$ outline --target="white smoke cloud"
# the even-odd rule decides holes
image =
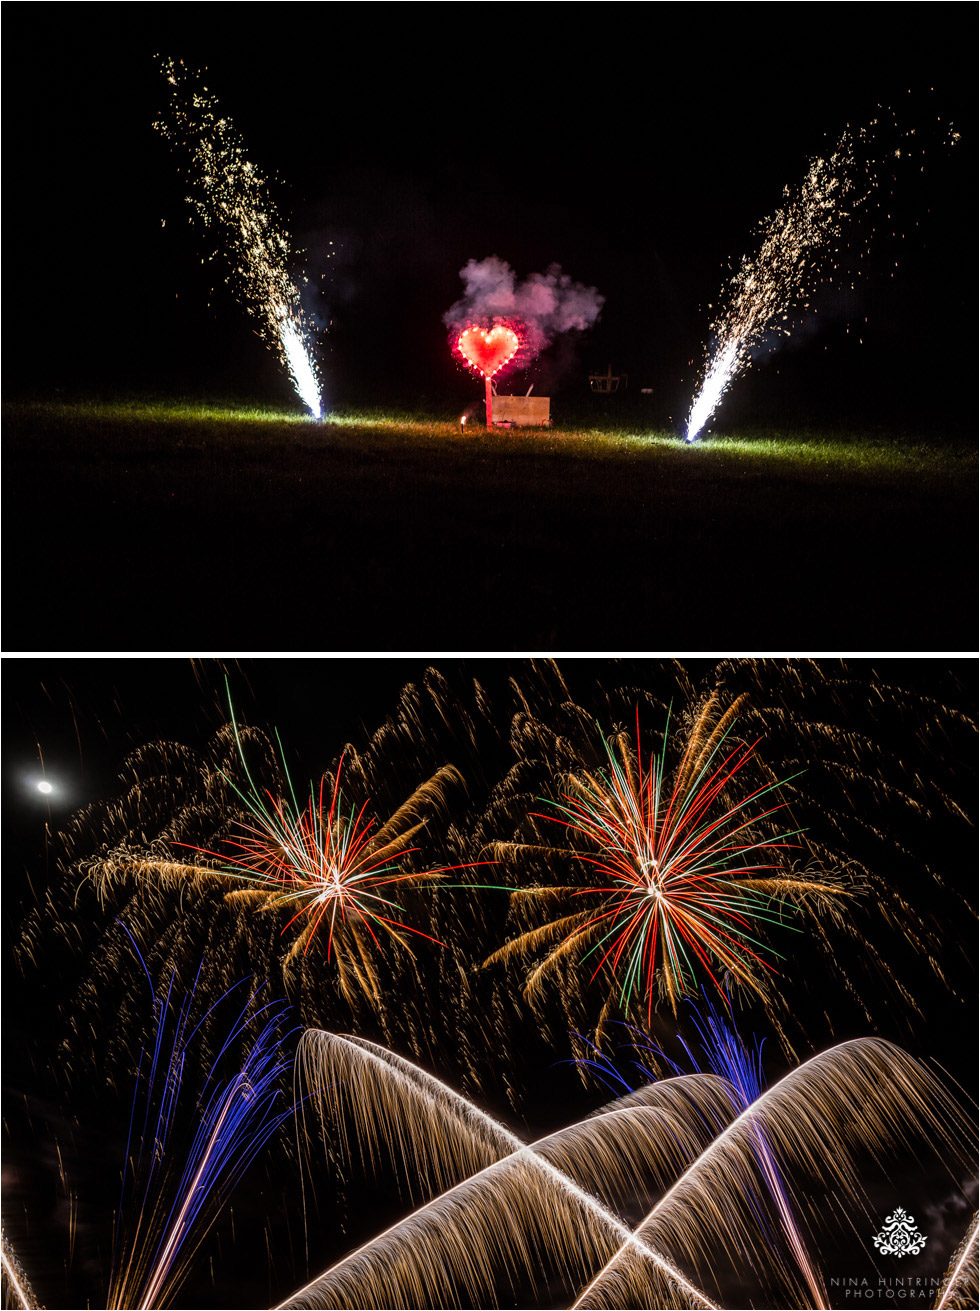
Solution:
[[[465,288],[464,295],[444,316],[444,322],[454,333],[473,323],[487,325],[495,321],[519,321],[522,329],[521,364],[527,364],[560,335],[574,330],[583,331],[595,323],[605,300],[596,288],[577,283],[555,263],[543,273],[533,273],[521,282],[507,262],[495,255],[479,261],[471,258],[460,272]]]

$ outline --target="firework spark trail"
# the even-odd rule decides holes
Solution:
[[[409,1184],[443,1189],[461,1176],[481,1170],[526,1145],[472,1102],[415,1064],[366,1039],[308,1030],[301,1040],[296,1060],[301,1082],[312,1088],[310,1099],[322,1115],[340,1119],[342,1146],[347,1157],[353,1157],[347,1126],[352,1121],[363,1158],[366,1139],[371,1166],[378,1165],[378,1146],[383,1146],[392,1161],[411,1147]],[[683,1076],[670,1082],[654,1083],[595,1112],[607,1118],[615,1111],[655,1111],[675,1123],[674,1137],[664,1145],[644,1139],[642,1153],[629,1160],[624,1172],[623,1196],[632,1197],[641,1167],[662,1166],[673,1180],[679,1160],[697,1150],[683,1133],[692,1102],[697,1104],[696,1127],[701,1133],[709,1123],[719,1130],[735,1114],[727,1085]],[[616,1172],[609,1156],[600,1167],[593,1164],[590,1172],[610,1179]],[[551,1142],[573,1137],[581,1126],[572,1126],[541,1142]],[[577,1175],[582,1165],[568,1156],[565,1172]],[[625,1141],[617,1141],[614,1148],[625,1153]],[[342,1103],[350,1107],[347,1114],[340,1113]]]
[[[739,358],[740,341],[736,340],[727,340],[720,345],[711,361],[701,388],[692,405],[688,420],[686,441],[695,440],[718,406],[725,391],[736,375],[739,367],[745,367],[745,362]]]
[[[289,373],[299,397],[316,419],[322,416],[320,389],[297,288],[288,271],[290,246],[268,191],[267,180],[245,156],[244,144],[230,120],[222,114],[217,99],[201,84],[200,75],[189,72],[180,61],[165,59],[161,67],[170,90],[169,113],[153,124],[164,137],[190,153],[191,205],[206,229],[214,229],[231,269],[227,280],[236,298],[249,310],[256,322],[258,335],[274,350]]]
[[[762,1066],[761,1042],[752,1054],[738,1033],[727,1025],[722,1016],[707,1002],[705,1023],[695,1022],[709,1066],[718,1075],[727,1079],[736,1090],[741,1109],[746,1110],[764,1094],[765,1082]],[[811,1292],[814,1306],[823,1310],[828,1307],[827,1293],[820,1276],[809,1257],[781,1177],[777,1158],[763,1122],[753,1118],[751,1129],[754,1154],[779,1212],[780,1220],[793,1254]],[[694,1055],[681,1039],[689,1055]]]
[[[761,1094],[733,1120],[660,1199],[638,1227],[635,1234],[671,1251],[681,1247],[690,1256],[697,1247],[699,1223],[733,1252],[743,1251],[750,1237],[738,1217],[738,1199],[747,1182],[737,1164],[753,1153],[752,1139],[759,1124],[783,1161],[803,1163],[820,1181],[868,1210],[864,1190],[849,1153],[850,1144],[874,1146],[877,1155],[888,1144],[909,1147],[910,1132],[923,1132],[941,1161],[970,1160],[976,1130],[931,1072],[895,1045],[876,1038],[853,1039],[816,1055]],[[625,1245],[575,1301],[574,1307],[610,1308],[630,1305],[628,1287],[635,1287],[636,1275],[629,1265],[630,1249]]]
[[[761,1056],[761,1043],[757,1043],[754,1053],[749,1050],[740,1036],[709,1003],[705,1002],[707,1019],[703,1022],[695,1012],[693,1024],[700,1037],[705,1060],[699,1060],[683,1036],[677,1035],[697,1071],[707,1066],[732,1089],[734,1105],[739,1112],[745,1111],[762,1096],[765,1086]],[[809,1257],[781,1177],[777,1158],[762,1122],[752,1118],[749,1129],[751,1149],[770,1194],[776,1204],[781,1224],[793,1254],[810,1290],[815,1308],[828,1308],[827,1295],[821,1277]],[[611,1079],[628,1088],[629,1084],[605,1055],[585,1039],[595,1054],[593,1058],[575,1062],[594,1071],[603,1083],[608,1083]],[[643,1050],[663,1060],[678,1074],[682,1073],[680,1067],[642,1033],[633,1029],[634,1039],[632,1045],[637,1055]],[[646,1079],[655,1080],[657,1076],[637,1061],[636,1067]]]
[[[952,1261],[934,1305],[936,1311],[943,1311],[947,1308],[967,1308],[978,1303],[978,1217],[975,1213],[972,1225]]]
[[[107,1306],[111,1308],[137,1307],[144,1311],[167,1302],[186,1277],[190,1261],[243,1172],[294,1109],[275,1109],[280,1079],[291,1063],[278,1049],[278,1031],[285,1008],[280,1002],[261,1006],[255,1017],[260,1027],[240,1070],[227,1081],[217,1082],[218,1063],[234,1041],[244,1034],[255,995],[250,995],[215,1060],[205,1086],[206,1103],[201,1102],[200,1115],[177,1188],[169,1189],[166,1172],[188,1046],[219,1002],[191,1029],[192,992],[183,1001],[176,1017],[172,1049],[164,1064],[164,1049],[174,981],[158,1008],[158,1023],[149,1070],[142,1132],[135,1128],[136,1101],[129,1130],[136,1157],[132,1178],[123,1172],[124,1203],[128,1184],[142,1184],[143,1192],[134,1227],[114,1260]],[[124,1223],[128,1208],[122,1203],[119,1211]]]
[[[723,1016],[705,999],[703,1003],[704,1017],[695,1008],[692,1022],[699,1036],[704,1058],[700,1061],[686,1040],[679,1034],[678,1039],[697,1071],[706,1067],[733,1087],[738,1111],[745,1111],[762,1096],[765,1089],[761,1041],[751,1051],[736,1030],[728,1025]],[[776,1204],[785,1235],[817,1308],[827,1308],[827,1294],[820,1276],[809,1257],[780,1174],[778,1159],[761,1120],[752,1119],[750,1131],[753,1152],[769,1191]],[[634,1048],[638,1051],[645,1049],[665,1060],[679,1074],[681,1069],[642,1034],[635,1032]],[[598,1052],[599,1059],[587,1063],[600,1074],[609,1073],[621,1077]],[[641,1071],[651,1079],[655,1077],[640,1066]]]
[[[0,1259],[5,1297],[4,1305],[8,1305],[8,1299],[12,1294],[17,1300],[17,1305],[27,1311],[32,1311],[40,1305],[29,1281],[7,1237],[5,1230],[0,1224]]]
[[[570,1176],[539,1153],[547,1147],[580,1134],[595,1137],[609,1117],[618,1119],[606,1150],[623,1149],[621,1139],[632,1131],[643,1139],[637,1161],[647,1153],[676,1163],[685,1126],[669,1113],[684,1110],[700,1126],[727,1121],[731,1112],[727,1098],[718,1098],[714,1085],[687,1087],[694,1101],[687,1102],[679,1087],[643,1090],[645,1096],[662,1101],[667,1116],[651,1126],[652,1107],[621,1102],[585,1122],[528,1145],[470,1102],[421,1069],[368,1041],[308,1030],[301,1042],[296,1061],[323,1100],[323,1090],[347,1085],[338,1071],[345,1069],[359,1082],[347,1095],[357,1119],[368,1126],[379,1088],[386,1109],[406,1098],[423,1111],[414,1125],[402,1116],[395,1130],[389,1127],[387,1109],[378,1115],[391,1142],[416,1150],[448,1123],[454,1151],[463,1151],[463,1169],[488,1153],[498,1157],[341,1260],[282,1303],[279,1308],[382,1304],[384,1296],[397,1297],[397,1305],[408,1305],[411,1292],[423,1306],[432,1304],[432,1280],[438,1277],[437,1243],[461,1280],[485,1277],[489,1254],[506,1248],[512,1262],[521,1258],[531,1269],[531,1254],[519,1230],[518,1214],[529,1227],[556,1213],[546,1198],[553,1189],[577,1219],[587,1221],[589,1239],[571,1229],[557,1246],[584,1261],[611,1241],[631,1247],[685,1304],[708,1308],[715,1306],[669,1259],[633,1235],[630,1229]],[[484,1247],[461,1254],[466,1245]],[[658,1132],[667,1139],[666,1146],[656,1141]]]
[[[731,1119],[741,1095],[728,1081],[708,1073],[663,1081],[529,1146],[435,1079],[376,1045],[319,1032],[305,1035],[302,1058],[315,1104],[375,1132],[391,1151],[399,1147],[415,1163],[436,1144],[459,1158],[458,1167],[467,1169],[489,1150],[506,1153],[369,1241],[280,1305],[298,1307],[457,1305],[477,1287],[486,1292],[490,1261],[503,1260],[510,1271],[535,1268],[541,1244],[569,1268],[593,1263],[611,1236],[621,1245],[576,1301],[575,1306],[672,1305],[678,1293],[703,1305],[712,1301],[687,1275],[678,1283],[672,1253],[716,1271],[720,1246],[738,1264],[780,1284],[775,1305],[805,1304],[771,1238],[760,1204],[768,1181],[753,1174],[760,1125],[779,1163],[801,1168],[817,1182],[815,1200],[828,1188],[854,1205],[868,1207],[855,1151],[871,1147],[881,1167],[884,1150],[913,1150],[920,1133],[946,1165],[969,1158],[970,1125],[959,1107],[925,1068],[893,1045],[876,1039],[856,1039],[813,1057]],[[604,1153],[638,1131],[643,1148],[668,1159],[656,1137],[676,1133],[678,1120],[629,1118],[639,1108],[649,1115],[659,1094],[663,1109],[697,1120],[709,1139],[686,1168],[680,1159],[691,1148],[673,1143],[677,1172],[639,1230],[629,1229],[575,1181],[584,1167],[593,1181],[605,1176]],[[796,1202],[815,1221],[830,1223],[804,1188]],[[727,1089],[721,1119],[701,1098],[717,1089]],[[566,1147],[560,1169],[552,1158],[558,1145]],[[603,1143],[591,1139],[615,1120]],[[349,1113],[335,1096],[342,1088]]]
[[[732,381],[749,366],[751,351],[778,316],[784,317],[814,266],[816,256],[838,236],[849,211],[844,208],[845,200],[853,207],[861,201],[855,169],[854,138],[848,130],[828,157],[812,160],[802,186],[795,194],[787,193],[787,203],[761,226],[762,240],[755,257],[745,257],[731,283],[731,299],[712,329],[715,347],[687,421],[686,442],[693,442],[713,415]]]
[[[287,366],[297,393],[315,418],[322,418],[322,408],[319,383],[310,349],[304,338],[302,331],[293,318],[282,316],[280,320],[279,335]]]

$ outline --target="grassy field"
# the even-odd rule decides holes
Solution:
[[[686,447],[675,434],[592,427],[494,430],[408,415],[340,413],[321,423],[282,412],[215,404],[143,403],[5,404],[4,408],[7,568],[4,649],[249,650],[966,650],[975,646],[976,450],[962,442],[904,434],[812,431],[727,434]]]

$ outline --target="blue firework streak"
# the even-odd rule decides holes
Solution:
[[[288,1005],[278,1001],[256,1006],[257,992],[253,990],[241,1003],[242,981],[231,988],[193,1025],[194,989],[178,998],[176,980],[172,978],[164,996],[154,1003],[157,1023],[152,1049],[141,1060],[130,1128],[108,1306],[151,1308],[167,1302],[185,1278],[191,1260],[241,1176],[276,1131],[293,1114],[293,1105],[281,1105],[281,1076],[291,1067],[291,1055],[283,1053],[281,1032]],[[198,1102],[196,1124],[178,1176],[172,1163],[180,1157],[176,1129],[187,1056],[205,1021],[236,993],[240,1007],[211,1066]],[[231,1048],[255,1031],[240,1068],[229,1079],[218,1074]],[[145,1066],[145,1092],[139,1091]]]

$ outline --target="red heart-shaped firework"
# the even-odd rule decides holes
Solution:
[[[484,377],[489,378],[512,359],[519,347],[519,338],[511,328],[499,324],[488,330],[475,326],[468,327],[460,335],[457,345],[460,353],[470,366]]]

